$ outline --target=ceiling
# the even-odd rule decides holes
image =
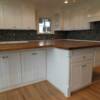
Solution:
[[[50,12],[51,12],[51,13],[59,11],[59,9],[61,9],[65,6],[66,6],[64,3],[65,0],[32,0],[33,3],[37,10],[41,10],[43,12],[47,12],[45,13]],[[69,0],[70,5],[71,4],[74,3],[78,1],[81,1],[79,0]]]
[[[65,0],[30,0],[34,3],[33,4],[38,11],[39,13],[39,11],[44,15],[45,14],[49,14],[47,13],[52,14],[54,14],[52,13],[58,12],[65,8],[67,9],[65,10],[68,10],[72,8],[74,5],[75,7],[82,6],[87,6],[89,8],[93,9],[92,5],[93,6],[94,5],[98,5],[99,7],[100,3],[100,0],[68,0],[69,2],[66,6],[64,3]]]

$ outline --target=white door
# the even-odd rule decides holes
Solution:
[[[33,51],[28,51],[24,52],[21,54],[22,66],[22,81],[26,83],[28,82],[32,82],[45,79],[46,68],[45,57],[45,51],[38,50],[40,51],[36,50],[31,50]]]

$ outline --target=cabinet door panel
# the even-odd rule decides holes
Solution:
[[[81,70],[82,76],[82,84],[81,82],[82,87],[86,86],[90,84],[91,84],[92,78],[92,70],[93,66],[92,62],[85,62],[82,66],[82,70],[81,68],[82,72]]]
[[[10,84],[9,81],[10,83],[9,76],[9,72],[8,63],[7,59],[3,59],[1,56],[0,61],[0,75],[1,73],[0,78],[0,89],[8,88],[10,85]]]
[[[24,29],[35,29],[36,28],[35,25],[36,27],[35,18],[35,11],[33,10],[34,8],[24,5],[23,4],[22,15],[22,24]]]
[[[21,68],[20,57],[19,53],[11,53],[9,54],[8,55],[8,64],[9,70],[10,84],[11,86],[16,85],[21,83]]]
[[[45,55],[44,51],[32,50],[34,51],[31,51],[25,52],[21,54],[22,64],[22,81],[25,82],[30,82],[37,81],[43,79],[45,79],[46,67],[45,59]]]
[[[9,88],[21,83],[21,69],[20,62],[20,58],[19,54],[15,53],[9,53],[9,54],[4,52],[4,54],[3,52],[0,58],[0,89],[4,89]]]
[[[81,88],[81,83],[82,79],[81,72],[81,63],[78,63],[71,65],[71,91],[73,91],[77,90]]]

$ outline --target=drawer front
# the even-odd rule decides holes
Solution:
[[[93,62],[94,58],[94,50],[92,49],[83,49],[81,50],[73,50],[71,53],[71,63],[75,63],[83,61],[92,60]]]

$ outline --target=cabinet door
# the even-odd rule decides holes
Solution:
[[[19,53],[10,53],[7,55],[8,59],[7,57],[9,71],[10,85],[13,86],[14,86],[21,83],[21,68],[20,57]]]
[[[81,63],[75,63],[77,64],[72,64],[71,67],[71,91],[73,91],[77,90],[81,88],[81,83],[82,79],[81,72]]]
[[[9,71],[7,59],[5,59],[5,58],[1,56],[0,59],[0,89],[2,89],[6,88],[10,86],[9,81],[10,83],[9,76]]]
[[[4,3],[3,9],[4,21],[4,27],[8,29],[10,28],[11,29],[15,26],[15,22],[14,13],[15,13],[14,9],[11,8],[14,7],[13,3],[11,3],[13,2],[9,3],[9,0],[6,0]]]
[[[10,54],[6,53],[8,54],[5,53],[1,55],[3,56],[0,57],[0,78],[1,76],[0,81],[0,89],[3,89],[12,87],[20,83],[21,83],[21,72],[20,74],[21,69],[19,68],[21,68],[20,63],[20,59],[19,54],[15,53],[8,53]]]
[[[92,80],[92,70],[93,66],[92,62],[87,62],[83,63],[81,67],[82,67],[81,70],[82,78],[82,82],[81,83],[82,87],[84,87],[90,84],[91,84]]]
[[[35,18],[35,12],[32,7],[31,7],[24,5],[23,4],[22,17],[22,21],[23,29],[35,29],[36,28],[35,25],[36,27]]]
[[[26,83],[27,82],[32,82],[45,79],[46,68],[45,57],[44,53],[45,54],[44,52],[46,51],[42,51],[34,50],[32,51],[28,51],[24,52],[21,54],[22,64],[22,81]]]
[[[4,23],[3,10],[3,1],[0,1],[0,28],[3,29],[4,27]]]

